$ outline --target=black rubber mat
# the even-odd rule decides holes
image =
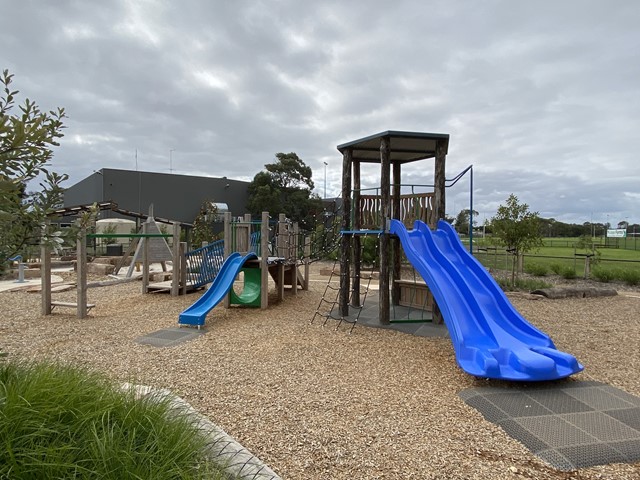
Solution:
[[[158,347],[171,347],[187,341],[192,340],[205,333],[205,330],[201,330],[177,328],[173,328],[169,329],[164,329],[139,337],[135,341],[138,343],[152,345]]]
[[[621,390],[602,383],[590,381],[566,382],[552,386],[524,386],[520,388],[481,387],[464,390],[459,395],[467,404],[477,409],[489,421],[502,427],[505,432],[528,448],[533,453],[557,469],[565,471],[579,468],[612,463],[631,463],[640,461],[640,399]]]

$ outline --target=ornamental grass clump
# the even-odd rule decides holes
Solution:
[[[4,361],[0,364],[0,478],[23,479],[97,478],[104,479],[136,478],[141,479],[181,479],[224,478],[220,467],[207,460],[203,452],[207,441],[188,416],[173,409],[167,397],[149,396],[138,399],[133,389],[123,390],[99,374],[73,367],[42,363],[19,363]]]

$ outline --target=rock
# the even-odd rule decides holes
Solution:
[[[112,274],[116,266],[110,264],[96,263],[87,263],[87,272],[91,274],[106,275]]]

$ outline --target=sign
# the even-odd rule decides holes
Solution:
[[[626,229],[608,229],[607,232],[607,237],[610,238],[624,238],[628,235]]]

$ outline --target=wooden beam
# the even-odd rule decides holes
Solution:
[[[180,234],[181,230],[179,222],[173,222],[172,257],[172,269],[171,292],[171,296],[179,296],[180,278]]]
[[[261,279],[261,309],[266,309],[268,306],[268,280],[269,276],[268,267],[268,257],[269,253],[268,251],[269,229],[269,212],[262,212],[261,217],[261,240],[260,257]]]
[[[435,228],[438,220],[445,218],[446,211],[445,190],[445,177],[446,149],[447,145],[445,140],[438,140],[436,147],[436,151],[434,175],[435,194],[434,205],[434,215],[429,224],[431,228]]]
[[[41,311],[42,315],[50,315],[52,310],[51,301],[51,252],[48,246],[42,242],[41,247]]]
[[[349,316],[349,291],[350,287],[349,266],[349,259],[351,247],[351,236],[344,234],[341,239],[340,262],[340,278],[339,301],[339,310],[341,316]],[[342,230],[347,231],[351,229],[351,192],[352,170],[352,151],[348,149],[343,152],[342,189]]]
[[[392,270],[391,293],[391,301],[393,305],[398,305],[400,300],[400,285],[395,282],[401,278],[401,247],[398,237],[393,237],[391,240],[391,245],[393,261]],[[397,162],[393,162],[393,185],[392,208],[392,217],[401,221],[401,164]]]
[[[389,243],[390,237],[388,233],[383,233],[380,237],[380,267],[379,290],[379,320],[381,324],[389,324]],[[382,230],[386,230],[391,211],[390,186],[391,181],[390,176],[390,139],[387,137],[380,137],[381,186],[381,209],[382,217],[380,227]]]
[[[231,222],[232,216],[231,212],[224,212],[224,242],[223,253],[225,262],[232,252],[232,234],[231,229],[232,227]],[[230,296],[231,295],[227,294],[224,299],[223,304],[225,308],[230,308],[231,305],[230,300]]]
[[[351,304],[356,307],[360,307],[361,271],[361,251],[362,243],[359,235],[355,235],[352,239],[352,257],[353,281],[351,299]],[[353,166],[353,230],[360,230],[362,227],[362,220],[360,200],[361,180],[361,174],[360,163],[356,162]]]
[[[87,254],[86,231],[84,228],[79,231],[79,236],[77,240],[77,318],[81,319],[86,318],[88,310],[87,305]]]
[[[150,267],[149,262],[149,238],[142,238],[142,260],[143,265],[142,272],[142,294],[147,294],[148,292]],[[150,224],[149,221],[152,217],[150,216],[148,220],[143,224],[143,233],[145,234],[149,233],[149,228]],[[153,207],[151,205],[150,209]]]

